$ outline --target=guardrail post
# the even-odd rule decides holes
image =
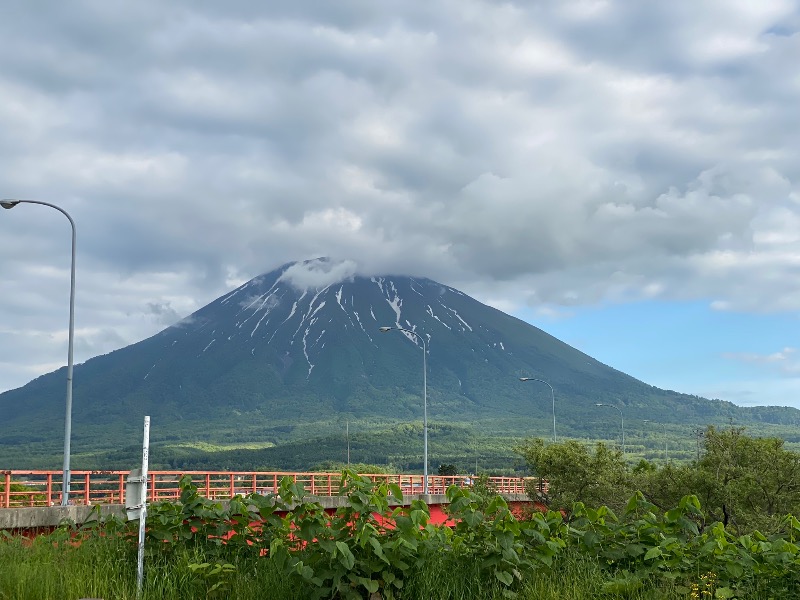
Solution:
[[[10,472],[5,472],[5,482],[4,499],[3,508],[10,508],[10,500],[11,476]]]
[[[84,503],[86,505],[90,505],[90,474],[86,473],[84,477],[84,485],[85,489],[84,498],[85,498]]]

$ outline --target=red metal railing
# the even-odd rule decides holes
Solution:
[[[246,495],[252,493],[268,494],[276,492],[281,480],[286,477],[303,486],[308,494],[319,496],[336,496],[339,492],[342,473],[195,471],[149,471],[148,501],[176,500],[180,494],[178,482],[183,475],[189,475],[201,495],[213,499],[228,499],[237,494]],[[0,470],[0,508],[43,506],[59,505],[61,501],[62,472],[45,470]],[[70,481],[70,504],[90,505],[99,504],[123,504],[128,471],[72,471]],[[374,481],[398,484],[404,495],[422,494],[424,476],[415,474],[365,474]],[[500,476],[488,478],[488,483],[501,494],[524,494],[526,482],[537,478]],[[445,476],[433,475],[428,478],[430,494],[443,494],[450,485],[471,485],[471,476]]]

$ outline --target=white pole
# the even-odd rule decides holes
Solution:
[[[423,491],[426,496],[428,493],[428,431],[427,406],[427,347],[424,338],[415,333],[415,336],[421,341],[423,348],[423,376],[424,398],[424,420],[423,424],[424,436],[424,478]]]
[[[424,408],[423,423],[424,448],[423,463],[423,494],[428,496],[428,431],[427,408],[427,345],[423,336],[414,330],[407,329],[397,326],[393,327],[389,326],[383,326],[378,329],[382,332],[386,332],[396,330],[412,335],[417,340],[421,341],[423,352],[423,404]]]
[[[143,585],[144,571],[144,548],[146,524],[148,480],[149,448],[150,416],[144,416],[144,423],[142,465],[142,473],[141,471],[142,482],[140,496],[140,509],[138,543],[137,574],[137,597],[141,597]]]
[[[60,207],[51,203],[35,200],[3,199],[0,204],[3,208],[10,209],[21,203],[42,205],[50,207],[62,213],[69,221],[72,233],[71,242],[71,267],[68,334],[68,353],[66,399],[65,428],[64,442],[62,488],[61,506],[69,506],[71,472],[70,468],[71,448],[72,401],[74,330],[75,294],[76,234],[75,222],[67,211]]]

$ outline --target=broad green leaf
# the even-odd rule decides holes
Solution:
[[[336,547],[340,554],[339,556],[339,560],[343,566],[349,570],[353,569],[355,562],[355,558],[348,546],[343,542],[337,540]]]
[[[495,570],[495,576],[499,581],[509,587],[513,582],[513,577],[508,571]]]
[[[644,557],[645,560],[649,560],[658,557],[662,556],[662,549],[659,547],[654,547],[647,551]]]
[[[742,565],[737,562],[730,561],[725,564],[725,570],[735,579],[739,578],[744,574],[744,569]]]

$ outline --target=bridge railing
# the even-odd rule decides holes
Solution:
[[[306,493],[317,496],[337,496],[340,490],[341,473],[228,471],[150,471],[148,475],[148,501],[178,500],[180,495],[179,480],[187,474],[202,496],[212,499],[228,499],[238,494],[247,495],[251,493],[266,494],[275,493],[284,477],[288,477],[305,488]],[[61,504],[62,471],[45,470],[0,470],[0,508],[51,506]],[[77,471],[70,472],[70,503],[83,505],[106,504],[123,504],[126,482],[129,471]],[[422,494],[424,476],[416,474],[365,474],[371,481],[398,484],[404,495]],[[499,476],[488,478],[487,483],[500,494],[524,494],[526,482],[538,478]],[[449,485],[470,486],[473,482],[472,476],[464,475],[448,476],[428,475],[428,494],[444,494]]]

